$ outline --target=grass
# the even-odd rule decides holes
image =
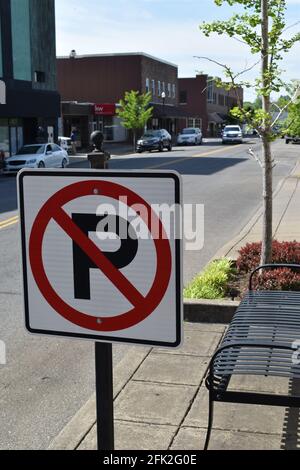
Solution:
[[[234,269],[232,261],[226,258],[222,258],[222,259],[211,262],[202,273],[196,276],[184,290],[184,297],[190,299],[220,299],[226,297],[228,283],[234,272]]]

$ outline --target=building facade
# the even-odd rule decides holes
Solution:
[[[148,124],[148,128],[166,128],[172,135],[176,133],[178,120],[182,113],[178,105],[178,66],[142,53],[88,55],[78,56],[73,50],[69,57],[61,57],[57,59],[58,81],[58,86],[63,102],[62,110],[64,133],[69,134],[71,126],[77,129],[80,142],[86,142],[87,138],[86,131],[100,130],[104,133],[105,141],[123,141],[127,139],[127,133],[122,126],[116,112],[119,101],[124,98],[125,92],[133,90],[143,93],[150,91],[152,95],[152,105],[154,109],[152,120]],[[85,104],[89,106],[84,118],[79,116],[76,110]],[[73,114],[68,114],[68,107],[73,109]],[[93,109],[92,116],[89,110]]]
[[[55,23],[55,11],[54,0],[0,0],[0,78],[2,89],[5,89],[5,99],[0,106],[0,151],[4,152],[6,156],[15,153],[24,144],[30,144],[42,141],[54,141],[57,137],[57,125],[60,112],[60,98],[57,91],[56,68]]]
[[[204,137],[211,137],[218,136],[224,126],[228,122],[230,110],[239,103],[243,105],[243,89],[240,87],[228,91],[224,88],[217,87],[215,81],[210,77],[204,74],[200,74],[192,78],[179,78],[179,104],[187,118],[181,122],[183,127],[201,127]]]
[[[243,105],[243,87],[238,87],[228,90],[222,87],[217,87],[215,82],[212,77],[208,77],[207,84],[207,100],[208,122],[208,135],[212,137],[220,134],[222,127],[228,123],[229,114],[231,109],[239,104]]]
[[[207,137],[208,120],[207,101],[207,75],[198,75],[193,78],[179,78],[179,104],[184,113],[188,117],[182,121],[182,127],[196,127],[201,129],[204,137]]]

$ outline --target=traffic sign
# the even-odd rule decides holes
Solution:
[[[179,238],[181,219],[178,209],[180,202],[180,176],[174,172],[162,172],[50,170],[23,170],[18,177],[20,219],[21,225],[24,296],[26,327],[32,333],[86,338],[98,341],[136,343],[172,347],[180,345],[182,325],[181,242]]]

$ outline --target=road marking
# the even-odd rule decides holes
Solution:
[[[225,148],[223,148],[221,149],[215,150],[207,152],[205,152],[201,154],[196,154],[190,157],[187,157],[179,158],[166,162],[156,165],[148,167],[150,169],[156,169],[165,166],[175,163],[179,163],[181,162],[190,160],[194,158],[199,158],[214,154],[219,153],[225,150]],[[237,144],[239,145],[235,146],[235,149],[242,146],[242,144]]]
[[[15,216],[8,219],[4,220],[0,222],[0,230],[15,224],[18,223],[19,219],[19,217],[17,216]]]

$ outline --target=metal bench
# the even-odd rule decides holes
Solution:
[[[268,405],[300,408],[300,390],[295,394],[282,395],[245,391],[228,390],[229,383],[233,375],[238,374],[253,376],[269,376],[286,377],[292,380],[300,378],[300,364],[298,358],[298,351],[300,347],[300,292],[292,291],[253,291],[253,275],[261,269],[288,268],[299,271],[300,265],[292,264],[272,264],[258,267],[251,274],[249,282],[249,291],[242,300],[219,347],[212,358],[205,384],[209,391],[209,415],[205,449],[207,451],[212,430],[214,402],[226,402]]]

